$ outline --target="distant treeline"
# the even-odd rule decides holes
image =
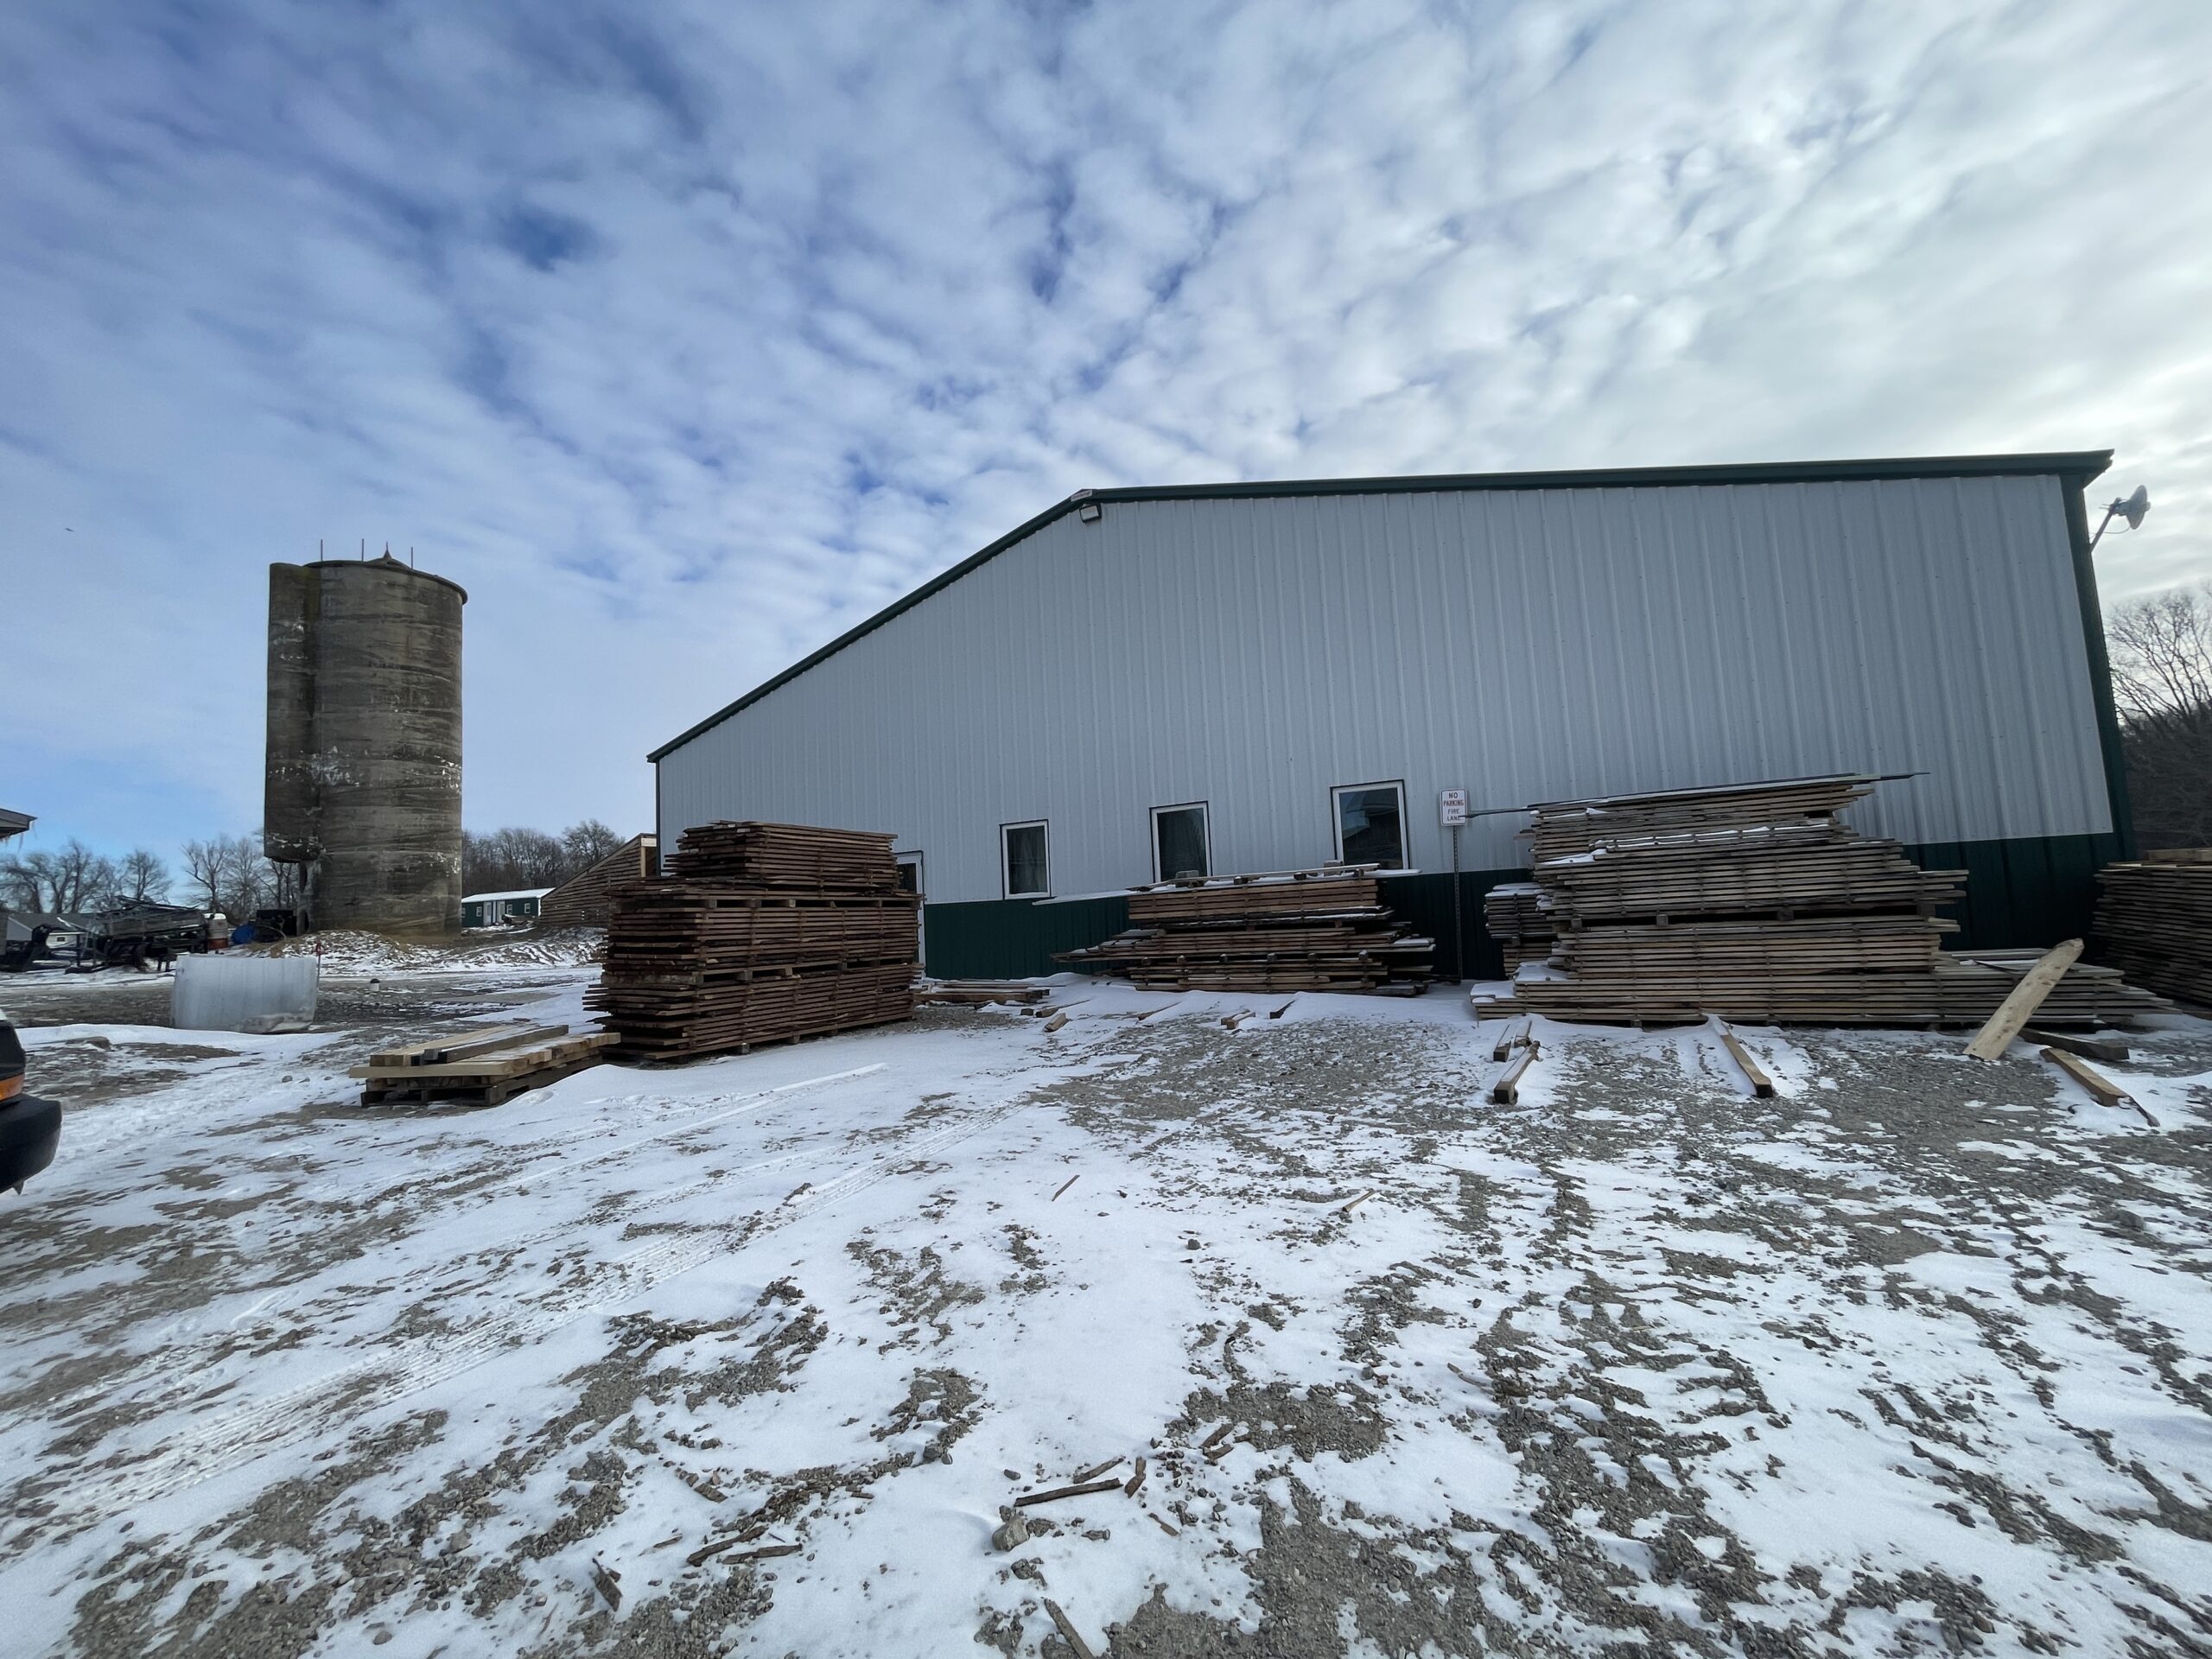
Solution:
[[[626,839],[596,819],[586,819],[556,835],[527,828],[510,827],[486,833],[463,832],[463,889],[469,893],[556,887],[617,850]]]

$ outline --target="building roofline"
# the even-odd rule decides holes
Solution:
[[[1346,495],[1747,485],[2000,476],[2056,476],[2081,489],[2111,466],[2112,449],[2030,454],[1859,459],[1827,461],[1730,463],[1596,469],[1391,476],[1080,489],[928,581],[654,750],[645,758],[655,763],[1085,503],[1116,504]]]

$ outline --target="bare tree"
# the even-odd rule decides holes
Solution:
[[[2212,846],[2212,586],[2170,589],[2116,608],[2107,627],[2115,699],[2120,715],[2130,798],[2139,842],[2145,848]]]
[[[240,835],[227,838],[224,857],[221,910],[235,921],[247,920],[266,901],[272,887],[268,867],[256,838]]]
[[[618,850],[625,839],[600,820],[587,818],[568,828],[561,837],[564,857],[563,880],[582,872]]]
[[[171,879],[164,861],[151,851],[137,848],[119,863],[118,879],[119,895],[133,902],[159,902],[166,898]]]
[[[556,886],[568,874],[566,855],[562,840],[544,832],[512,826],[486,834],[464,834],[463,887],[468,892],[492,892]]]
[[[119,877],[114,861],[94,851],[73,836],[57,851],[41,850],[10,859],[0,866],[0,883],[5,886],[10,904],[17,908],[66,913],[91,910],[117,898]]]
[[[51,855],[40,852],[23,855],[11,855],[0,861],[0,900],[10,908],[29,911],[45,911],[50,876]]]
[[[207,841],[188,841],[183,850],[187,878],[203,891],[206,910],[222,911],[221,899],[227,861],[226,838],[218,836]]]
[[[207,909],[224,913],[236,922],[247,921],[276,888],[274,868],[263,855],[257,836],[219,835],[186,844],[184,855],[188,879],[200,890]]]

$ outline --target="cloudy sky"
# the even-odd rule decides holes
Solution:
[[[177,4],[29,0],[0,10],[0,803],[41,814],[38,840],[158,846],[259,821],[266,563],[389,544],[466,585],[468,823],[651,823],[650,747],[1073,488],[1128,483],[2090,447],[2118,449],[2111,493],[2146,482],[2158,505],[2144,530],[2100,550],[2107,602],[2207,574],[2212,532],[2211,6],[2202,0],[1463,3],[887,3]]]

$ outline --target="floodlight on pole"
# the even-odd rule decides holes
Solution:
[[[2110,503],[2090,545],[2093,551],[2114,516],[2125,517],[2129,531],[2139,528],[2150,505],[2146,487],[2139,485],[2131,496]]]

